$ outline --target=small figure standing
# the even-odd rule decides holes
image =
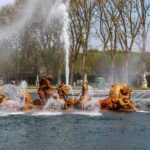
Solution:
[[[146,76],[145,72],[143,75],[142,73],[141,83],[141,87],[144,88],[148,88],[148,86],[146,85],[148,85],[146,77]]]

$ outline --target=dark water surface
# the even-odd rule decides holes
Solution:
[[[150,150],[150,113],[122,113],[106,112],[101,116],[97,116],[93,117],[80,115],[75,115],[67,114],[56,116],[42,116],[20,115],[13,115],[2,117],[0,117],[0,150]]]

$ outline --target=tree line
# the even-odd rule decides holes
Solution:
[[[120,81],[128,83],[131,79],[130,73],[132,66],[136,68],[137,74],[141,74],[148,70],[149,60],[145,58],[147,57],[146,47],[150,22],[150,2],[146,0],[70,0],[69,16],[70,20],[69,32],[70,38],[70,84],[74,82],[76,78],[75,77],[78,73],[83,78],[85,74],[97,76],[103,76],[107,78],[108,82],[112,83],[116,82],[117,75],[119,74]],[[1,53],[0,60],[1,67],[0,68],[0,74],[8,80],[14,78],[15,80],[23,78],[33,82],[38,74],[50,74],[59,82],[64,79],[64,55],[63,43],[61,39],[62,25],[60,21],[56,18],[50,23],[45,23],[42,17],[38,17],[42,14],[37,11],[34,15],[34,19],[28,22],[21,34],[13,36],[8,39],[0,39],[0,49]],[[17,0],[15,6],[6,6],[0,10],[0,27],[8,26],[16,19],[17,13],[24,5],[25,1]],[[98,43],[99,47],[93,47]],[[91,46],[91,41],[95,41],[92,44],[92,49]],[[133,53],[134,51],[138,51],[140,53]],[[131,65],[135,63],[135,66]]]

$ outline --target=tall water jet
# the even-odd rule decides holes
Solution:
[[[21,104],[21,105],[25,105],[25,97],[28,86],[27,82],[25,81],[21,81],[21,82],[18,88],[19,88],[19,92],[22,99]]]
[[[46,1],[38,0],[28,0],[22,1],[20,0],[20,4],[15,3],[14,6],[15,13],[12,13],[13,17],[13,18],[9,17],[9,13],[4,20],[5,24],[0,26],[0,43],[2,40],[2,42],[6,40],[10,41],[13,46],[14,51],[17,49],[19,49],[21,44],[25,37],[31,37],[31,39],[35,38],[36,36],[36,40],[41,46],[41,39],[39,38],[41,35],[41,30],[44,30],[38,25],[40,25],[45,28],[43,29],[49,30],[48,26],[54,26],[55,28],[55,24],[59,26],[60,26],[59,32],[56,33],[61,35],[59,40],[62,46],[62,42],[63,42],[65,54],[65,66],[66,84],[69,85],[69,49],[70,45],[69,40],[69,35],[68,31],[69,25],[69,16],[68,12],[69,4],[69,0],[56,0],[58,1],[52,0],[44,0]],[[35,33],[28,35],[26,30],[30,29],[33,25],[37,25],[37,30],[32,31]],[[13,56],[13,52],[11,47],[9,45],[8,50]],[[53,44],[57,44],[52,41],[48,42],[47,42],[48,44],[49,42],[52,47]],[[47,43],[47,45],[43,48],[45,49],[49,46]],[[27,47],[25,47],[25,49],[30,49]],[[43,36],[44,38],[44,32],[43,34],[42,32]],[[8,22],[7,20],[8,17]],[[15,40],[10,40],[13,39]]]
[[[64,6],[64,10],[63,14],[64,18],[63,19],[64,23],[63,30],[64,43],[65,57],[65,67],[66,81],[66,85],[69,85],[69,58],[70,54],[69,49],[70,48],[69,35],[68,31],[69,25],[69,16],[68,12],[69,4],[69,0],[68,0]]]

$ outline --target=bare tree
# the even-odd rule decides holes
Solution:
[[[120,45],[125,54],[125,59],[123,72],[124,78],[124,82],[128,83],[128,65],[132,49],[134,45],[136,38],[139,33],[140,29],[140,19],[137,14],[135,5],[135,1],[131,0],[116,0],[118,1],[113,1],[113,2],[117,9],[120,15],[119,23],[118,28],[118,34]]]
[[[80,31],[78,27],[78,22],[77,17],[75,12],[74,14],[74,8],[75,10],[74,6],[75,8],[74,4],[71,4],[70,7],[70,25],[69,29],[71,41],[70,46],[70,60],[71,58],[70,64],[71,62],[70,67],[70,83],[73,84],[74,74],[75,64],[76,66],[78,56],[80,51],[81,46]]]
[[[146,49],[147,37],[150,25],[150,1],[144,0],[136,0],[136,8],[138,16],[140,19],[141,27],[141,31],[140,36],[142,41],[141,44],[142,42],[141,53],[141,65],[140,72],[143,73],[146,71],[145,64],[144,56]]]
[[[117,51],[118,43],[118,22],[120,15],[118,12],[117,8],[115,6],[112,2],[108,0],[108,1],[103,2],[99,1],[98,9],[99,25],[99,29],[100,30],[96,29],[96,34],[97,34],[99,39],[103,46],[103,50],[104,50],[110,55],[111,59],[110,79],[110,83],[113,84],[114,80],[114,67],[115,55]]]
[[[77,23],[76,25],[78,29],[78,32],[82,47],[83,53],[83,57],[82,61],[83,67],[83,77],[86,73],[86,57],[88,49],[89,38],[90,36],[92,20],[94,15],[95,8],[97,4],[97,1],[95,0],[82,0],[84,1],[78,0],[72,0],[71,3],[71,5],[73,5],[72,10],[74,14],[75,17],[76,15],[76,23]]]

